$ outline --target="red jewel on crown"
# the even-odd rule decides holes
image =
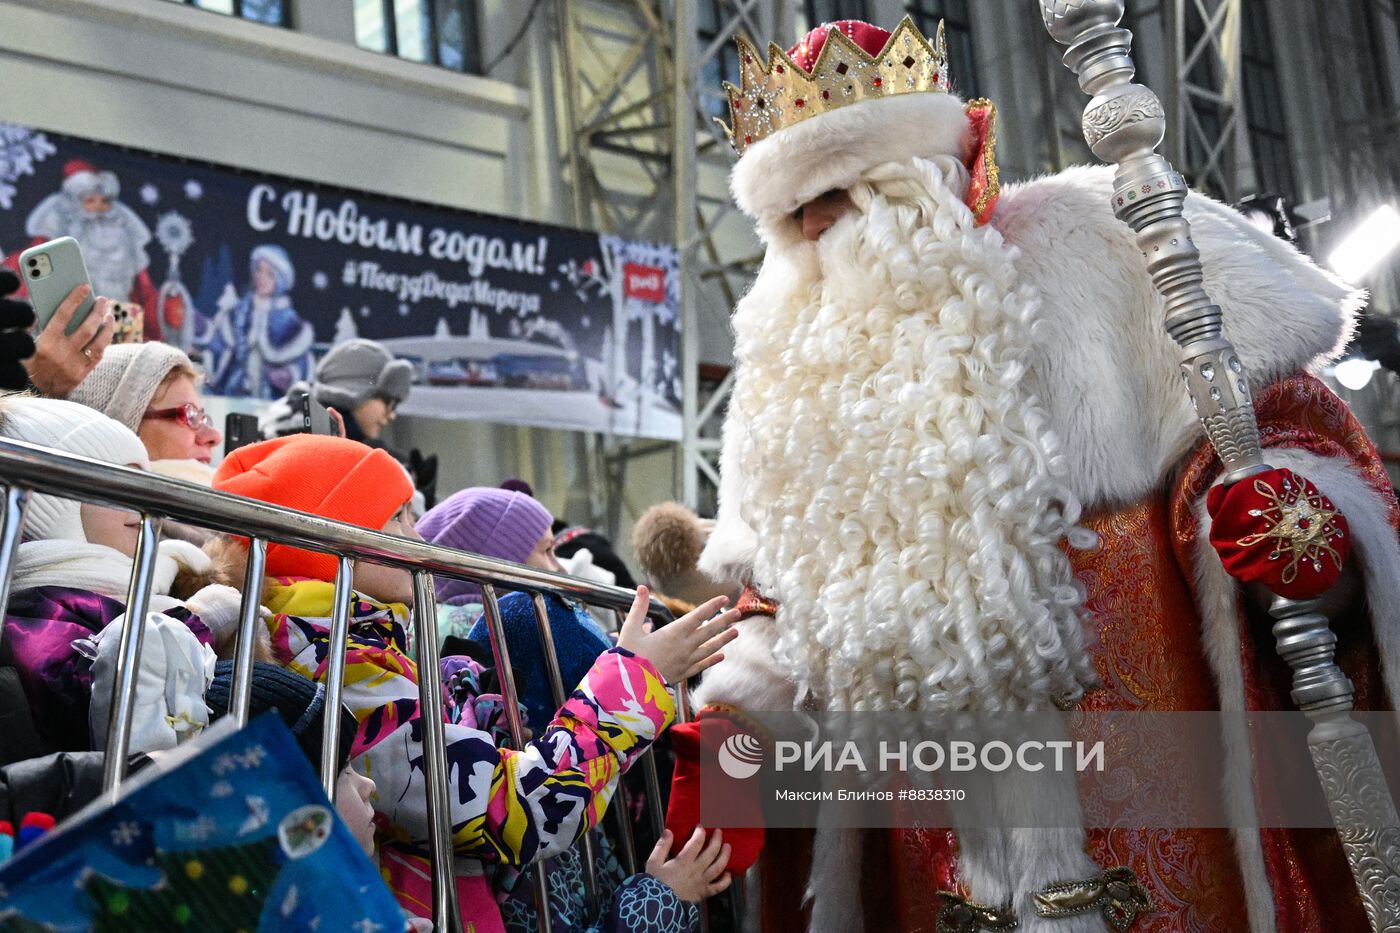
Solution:
[[[741,154],[750,145],[797,123],[865,100],[908,93],[946,93],[946,45],[941,24],[932,42],[923,36],[907,15],[892,33],[864,22],[846,21],[819,26],[786,52],[772,45],[766,58],[742,37],[736,37],[742,65],[740,87],[724,85],[731,96],[731,126],[725,128],[731,142]],[[741,97],[749,99],[749,107],[738,102]]]

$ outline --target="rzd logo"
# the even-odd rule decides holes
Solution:
[[[662,268],[627,262],[624,266],[624,291],[627,297],[654,303],[663,303],[665,299],[665,270]]]

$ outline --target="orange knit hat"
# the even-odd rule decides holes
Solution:
[[[225,458],[214,477],[212,488],[378,531],[413,496],[413,487],[404,468],[388,453],[345,438],[306,434],[296,434],[241,447]],[[273,543],[268,549],[266,571],[269,576],[300,576],[333,581],[338,561],[332,556]]]

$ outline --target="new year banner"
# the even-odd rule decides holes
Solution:
[[[312,371],[316,359],[336,344],[359,336],[380,341],[415,366],[415,386],[401,413],[676,440],[681,439],[677,257],[674,248],[431,206],[160,156],[0,122],[0,258],[13,268],[24,247],[63,235],[78,239],[96,292],[143,308],[146,337],[176,344],[205,365],[209,394],[272,400]]]

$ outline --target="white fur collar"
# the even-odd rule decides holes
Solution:
[[[1016,264],[1024,279],[1040,290],[1042,307],[1031,386],[1050,413],[1069,460],[1070,482],[1086,508],[1131,502],[1153,489],[1202,434],[1179,377],[1177,347],[1163,328],[1164,313],[1130,229],[1111,212],[1112,168],[1077,168],[1009,188],[1004,192],[991,222],[1021,253]],[[1365,298],[1292,247],[1253,226],[1234,210],[1203,196],[1190,195],[1186,209],[1204,265],[1206,290],[1223,310],[1226,335],[1235,343],[1255,392],[1285,375],[1316,367],[1339,352],[1350,337],[1355,312]]]
[[[738,206],[759,223],[760,233],[818,195],[834,189],[848,188],[877,164],[946,155],[962,158],[972,133],[963,101],[951,93],[908,93],[847,106],[791,126],[748,147],[732,171],[731,188]]]

